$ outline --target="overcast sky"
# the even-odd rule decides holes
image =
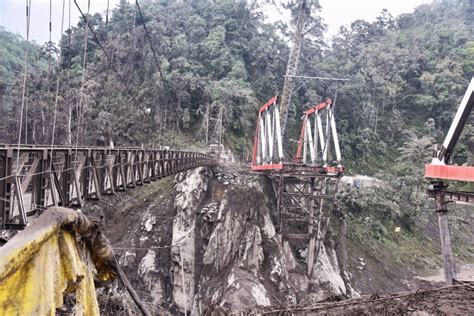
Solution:
[[[384,8],[388,9],[391,14],[395,16],[400,14],[412,12],[414,8],[418,5],[431,2],[430,0],[319,0],[323,8],[321,13],[328,27],[328,37],[335,34],[341,25],[347,25],[357,19],[362,19],[370,21],[374,20]],[[26,0],[0,0],[0,25],[6,27],[7,30],[17,33],[25,37],[26,33],[25,11],[25,6]],[[49,17],[49,0],[31,0],[31,24],[30,37],[41,45],[49,39],[48,23]],[[60,37],[61,15],[63,0],[52,0],[52,40],[57,42]],[[65,30],[68,25],[68,5],[71,1],[71,24],[74,25],[78,22],[79,13],[72,0],[65,0],[66,5],[65,12]],[[91,0],[91,12],[105,12],[107,5],[107,0]],[[264,9],[266,15],[270,16],[273,21],[278,15],[270,9]],[[76,0],[83,11],[87,10],[87,0]],[[112,9],[120,0],[109,0]]]

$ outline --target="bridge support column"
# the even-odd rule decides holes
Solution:
[[[284,240],[302,240],[306,241],[308,246],[307,263],[307,275],[312,278],[314,267],[317,261],[327,231],[329,226],[329,221],[333,207],[339,179],[337,175],[306,174],[296,171],[292,173],[276,173],[272,175],[273,188],[277,199],[277,211],[274,217],[276,223],[277,233],[281,235]]]
[[[454,261],[452,256],[452,252],[450,236],[448,222],[448,210],[446,206],[445,193],[445,189],[448,187],[442,182],[437,182],[432,184],[432,186],[430,189],[433,193],[435,198],[435,202],[436,212],[438,217],[440,237],[441,247],[444,264],[445,275],[445,279],[447,284],[452,285],[455,278],[456,278]]]

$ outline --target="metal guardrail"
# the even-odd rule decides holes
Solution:
[[[149,183],[168,176],[200,166],[211,166],[217,163],[216,159],[203,153],[172,150],[129,148],[85,147],[55,147],[23,145],[18,149],[18,145],[0,145],[0,229],[21,229],[25,227],[30,216],[51,206],[82,207],[85,200],[97,200],[103,195],[109,195]]]

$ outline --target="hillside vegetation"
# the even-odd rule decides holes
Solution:
[[[250,151],[256,107],[281,90],[289,49],[288,44],[293,26],[280,22],[273,24],[266,23],[258,1],[251,6],[245,2],[223,1],[215,2],[203,1],[165,2],[143,1],[142,10],[159,65],[155,61],[136,6],[123,1],[115,9],[107,26],[101,14],[90,16],[88,20],[128,88],[121,82],[88,30],[85,80],[82,86],[85,23],[81,22],[65,32],[60,45],[61,52],[51,43],[32,47],[31,65],[44,64],[36,72],[33,66],[28,82],[27,97],[29,106],[27,142],[49,143],[52,126],[44,127],[42,123],[52,121],[55,96],[55,84],[58,73],[60,84],[56,143],[93,144],[106,142],[110,139],[119,144],[168,144],[204,139],[198,135],[207,106],[224,106],[225,142],[239,153]],[[319,16],[318,6],[313,4],[309,12],[311,29],[305,36],[299,73],[308,76],[333,76],[349,78],[349,82],[338,87],[337,108],[338,125],[346,165],[353,171],[375,174],[379,169],[419,177],[419,167],[429,154],[429,147],[444,135],[456,107],[474,71],[473,14],[468,1],[452,0],[423,5],[411,13],[394,17],[384,10],[375,22],[355,21],[349,26],[341,28],[330,44],[323,42],[324,25]],[[16,142],[21,92],[24,41],[1,28],[0,43],[2,81],[5,97],[2,106],[9,114],[9,122],[2,132],[3,142]],[[320,82],[309,82],[294,93],[290,113],[289,139],[297,137],[300,113],[312,102],[334,96],[335,86]],[[468,160],[473,128],[469,124],[456,158],[461,162]],[[175,140],[177,133],[190,136]]]

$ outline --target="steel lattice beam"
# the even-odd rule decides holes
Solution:
[[[26,226],[28,216],[52,206],[82,207],[85,200],[98,200],[104,195],[113,194],[117,191],[122,191],[149,183],[168,176],[200,166],[211,166],[217,163],[214,157],[201,153],[171,150],[129,148],[83,147],[78,148],[64,147],[42,147],[23,145],[19,148],[15,145],[0,145],[0,229],[20,229]]]

